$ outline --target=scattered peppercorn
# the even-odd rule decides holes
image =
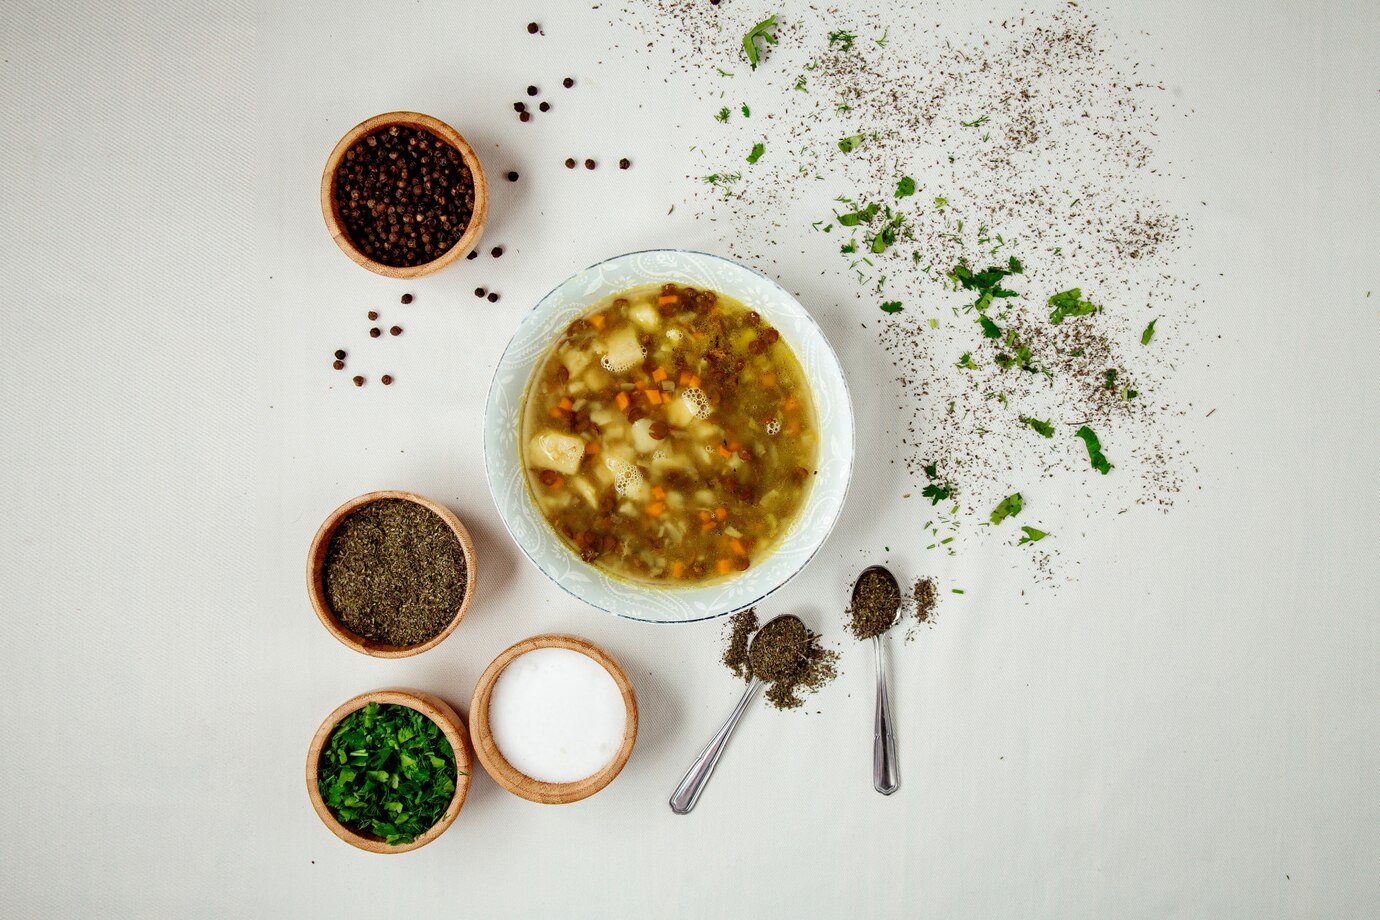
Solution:
[[[478,256],[478,252],[479,251],[475,250],[470,252],[467,256],[467,260],[475,260]]]
[[[567,158],[565,161],[566,168],[570,169],[574,169],[577,164],[576,160],[573,158]]]
[[[563,86],[566,88],[570,88],[574,86],[574,80],[570,77],[566,77],[563,81]]]
[[[503,248],[500,246],[495,246],[491,251],[491,256],[495,258],[501,257],[503,254]]]
[[[381,331],[378,327],[374,327],[369,330],[369,336],[376,338],[381,335]]]
[[[507,180],[511,182],[516,182],[519,178],[519,174],[515,171],[509,171],[506,176]]]
[[[370,321],[374,321],[378,319],[379,315],[376,311],[370,311],[367,313],[367,317]]]
[[[487,300],[492,303],[499,301],[499,294],[495,292],[488,293]]]
[[[345,153],[335,171],[332,192],[339,220],[349,240],[367,257],[393,267],[422,265],[439,258],[461,238],[472,219],[475,197],[474,181],[458,150],[428,131],[394,124],[371,133],[356,141]]]
[[[544,101],[539,104],[539,110],[543,112],[548,112],[551,107],[549,102]]]
[[[529,34],[535,34],[539,31],[539,27],[536,22],[532,22],[527,25],[527,30]]]
[[[362,376],[356,376],[353,378],[353,382],[356,387],[362,387],[365,382],[365,378]]]
[[[526,91],[528,96],[535,96],[539,93],[537,87],[533,85],[529,85]]]
[[[519,116],[521,122],[528,122],[531,118],[531,113],[524,111]]]
[[[619,168],[623,170],[629,169],[631,165],[631,161],[627,158],[622,158],[619,162]]]
[[[482,298],[486,296],[486,292],[485,288],[481,287],[477,287],[474,292],[476,297]]]
[[[521,101],[516,101],[513,105],[514,110],[519,113],[525,111],[525,103]]]
[[[587,158],[584,162],[586,169],[591,170],[596,169],[596,162],[591,158]]]
[[[401,296],[400,300],[402,304],[406,305],[412,303],[414,299],[412,293],[406,293]]]
[[[389,333],[393,336],[397,336],[401,334],[403,330],[400,326],[395,325],[390,328]]]
[[[392,384],[393,378],[389,375],[386,374],[381,377],[381,383],[386,386]]]
[[[338,359],[333,362],[332,367],[336,370],[340,370],[344,369],[345,365],[344,361]]]
[[[334,355],[336,359],[344,360],[347,356],[346,350],[340,349],[335,351]]]

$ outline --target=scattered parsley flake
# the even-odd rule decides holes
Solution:
[[[880,309],[884,312],[891,314],[894,314],[902,311],[903,307],[900,301],[888,301],[881,304]]]
[[[916,190],[915,180],[907,176],[903,176],[898,182],[894,197],[898,198],[908,197],[914,195]]]
[[[1028,543],[1035,543],[1051,535],[1034,527],[1022,525],[1021,530],[1026,534],[1018,540],[1017,545],[1024,545]]]
[[[741,105],[741,111],[744,118],[750,117],[750,107],[746,104]]]
[[[763,51],[765,46],[777,43],[777,39],[771,30],[777,27],[776,15],[774,14],[756,25],[746,33],[742,41],[743,48],[752,70],[755,70],[760,60],[760,52],[754,40],[760,37],[764,41]]]
[[[1104,475],[1108,473],[1112,467],[1103,454],[1101,450],[1100,442],[1097,436],[1088,426],[1084,425],[1077,430],[1076,436],[1083,439],[1087,447],[1092,467]]]
[[[856,244],[854,240],[850,240],[840,246],[840,252],[843,254],[852,254],[856,252]]]
[[[715,116],[716,120],[722,123],[727,123],[730,116],[730,110],[726,107],[722,107]]]
[[[845,137],[839,140],[838,145],[839,150],[844,153],[849,153],[864,140],[864,134],[857,134]]]
[[[979,321],[983,329],[985,337],[996,339],[1001,337],[1001,331],[997,325],[985,315],[979,314]]]
[[[746,159],[749,164],[755,164],[764,155],[764,144],[759,142],[755,144],[750,153]]]
[[[948,203],[948,199],[942,196],[937,196],[934,200],[937,209],[942,210]]]
[[[1141,342],[1142,346],[1147,346],[1154,337],[1157,318],[1150,321],[1143,332],[1141,338]]]
[[[1020,418],[1021,423],[1026,424],[1039,434],[1046,438],[1052,438],[1054,433],[1054,429],[1050,421],[1042,421],[1036,418],[1024,416]]]
[[[979,127],[987,123],[990,116],[985,114],[970,122],[960,122],[963,127]]]
[[[829,46],[832,50],[835,44],[839,45],[838,50],[844,52],[851,50],[856,37],[854,34],[842,30],[829,33]]]
[[[972,360],[970,352],[965,352],[960,358],[956,366],[965,369],[977,369],[977,365]]]
[[[1101,308],[1089,301],[1082,300],[1081,288],[1074,288],[1052,295],[1047,302],[1055,308],[1050,314],[1049,323],[1056,325],[1061,324],[1065,318],[1088,315],[1099,312]]]
[[[803,75],[801,75],[796,82],[793,88],[795,90],[809,93],[806,87],[807,78]]]
[[[1023,507],[1023,499],[1019,492],[1011,495],[1001,501],[993,510],[990,515],[991,524],[999,524],[1007,518],[1019,515]]]

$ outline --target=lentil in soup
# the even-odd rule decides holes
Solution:
[[[613,575],[638,582],[700,584],[728,578],[760,562],[775,549],[805,502],[819,447],[809,387],[796,357],[777,331],[739,301],[714,291],[667,284],[638,286],[603,299],[569,325],[537,367],[525,398],[521,442],[529,490],[546,520],[579,557]]]

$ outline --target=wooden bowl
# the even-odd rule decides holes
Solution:
[[[545,634],[523,640],[511,646],[496,657],[482,674],[475,689],[469,712],[469,726],[478,759],[490,776],[511,793],[534,802],[545,804],[566,804],[587,798],[605,787],[619,774],[633,750],[638,728],[638,711],[634,689],[620,665],[601,648],[578,636],[558,634]],[[520,655],[541,648],[562,648],[582,653],[596,661],[611,675],[620,690],[625,707],[626,721],[622,745],[611,761],[600,771],[583,779],[566,783],[549,783],[534,779],[519,771],[507,761],[494,741],[488,720],[489,704],[493,689],[503,670]]]
[[[368,493],[352,499],[333,511],[318,529],[310,548],[307,570],[308,593],[313,607],[320,621],[335,638],[356,651],[378,658],[400,658],[419,654],[437,645],[451,634],[468,610],[475,591],[477,572],[474,546],[468,531],[456,516],[443,505],[416,494],[404,491],[385,490]],[[420,644],[408,646],[389,645],[360,636],[346,628],[336,617],[330,607],[325,586],[325,564],[330,541],[341,522],[351,513],[365,504],[382,499],[399,499],[414,502],[437,514],[455,534],[461,545],[466,565],[466,590],[454,617],[437,635]]]
[[[373,853],[398,853],[416,849],[434,840],[453,823],[467,797],[473,763],[468,736],[464,722],[452,707],[438,697],[422,691],[408,688],[388,688],[359,695],[339,706],[324,720],[311,741],[306,764],[306,782],[312,806],[323,822],[336,836],[356,847]],[[418,711],[440,726],[454,753],[457,771],[455,792],[449,805],[437,822],[410,843],[390,845],[376,835],[357,831],[342,824],[325,803],[318,789],[318,767],[321,751],[334,728],[349,714],[371,702],[401,705]]]
[[[465,255],[476,246],[487,221],[489,198],[487,181],[478,158],[470,144],[454,128],[434,117],[414,112],[392,112],[378,115],[363,121],[345,134],[328,157],[321,180],[320,199],[323,216],[332,239],[353,261],[367,269],[383,276],[402,279],[418,277],[439,271]],[[429,262],[411,266],[391,266],[371,258],[358,249],[347,233],[340,219],[333,192],[336,172],[347,151],[361,138],[375,131],[395,125],[427,131],[454,147],[460,154],[472,177],[475,198],[472,216],[460,239],[442,255]]]

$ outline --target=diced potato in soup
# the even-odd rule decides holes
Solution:
[[[818,443],[811,394],[798,361],[777,330],[740,302],[716,292],[669,284],[635,287],[600,301],[567,328],[539,364],[525,398],[521,431],[527,482],[535,502],[555,531],[583,559],[618,577],[641,582],[694,585],[728,578],[760,562],[777,547],[805,502],[817,457]]]

